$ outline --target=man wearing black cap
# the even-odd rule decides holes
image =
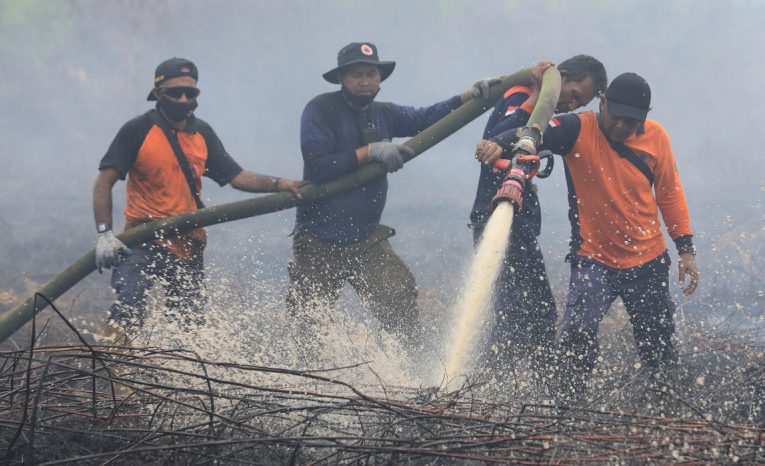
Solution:
[[[521,206],[513,222],[510,243],[503,260],[495,288],[493,302],[495,321],[484,350],[486,364],[489,368],[501,371],[516,366],[518,361],[528,359],[529,367],[541,375],[545,374],[555,352],[557,309],[546,271],[542,251],[536,239],[541,233],[541,208],[537,192],[537,185],[528,180],[523,191]],[[562,77],[561,89],[555,113],[570,112],[588,104],[595,96],[604,92],[607,84],[606,70],[600,61],[588,55],[577,55],[562,62],[556,66]],[[496,103],[484,130],[483,138],[487,139],[504,131],[526,125],[539,97],[542,73],[553,64],[544,60],[532,68],[534,83],[533,87],[515,86],[507,90],[502,98]],[[481,160],[480,175],[470,219],[474,242],[478,244],[492,211],[491,204],[505,177],[506,172],[494,170],[490,160]]]
[[[111,282],[117,294],[117,300],[111,308],[111,320],[123,326],[134,321],[143,322],[145,315],[145,293],[157,280],[166,284],[167,308],[184,322],[198,320],[201,309],[206,301],[204,284],[203,251],[206,244],[206,231],[199,228],[128,249],[112,232],[112,189],[117,180],[127,178],[126,230],[140,224],[204,208],[200,197],[201,176],[208,176],[223,186],[228,183],[237,189],[249,192],[291,191],[295,196],[300,196],[299,187],[305,182],[266,176],[243,170],[229,155],[210,126],[194,115],[200,90],[197,86],[198,73],[195,65],[189,60],[174,57],[161,63],[155,70],[154,86],[146,100],[158,102],[155,108],[129,121],[120,129],[100,163],[93,194],[94,216],[98,234],[95,260],[99,271],[114,266]]]
[[[687,296],[695,291],[699,279],[686,200],[667,133],[659,123],[646,117],[650,109],[651,91],[647,82],[636,73],[625,73],[612,80],[600,102],[600,113],[589,112],[561,115],[545,133],[542,148],[563,155],[569,192],[571,227],[571,278],[559,342],[560,378],[564,390],[573,394],[582,392],[587,375],[591,372],[598,357],[598,326],[615,299],[621,297],[630,319],[642,364],[655,374],[661,374],[676,364],[673,315],[675,308],[668,290],[670,258],[660,229],[659,210],[679,255],[679,281],[683,285],[687,274],[690,282],[683,290]],[[478,145],[483,157],[488,158],[494,155],[487,152],[509,151],[515,131],[508,131]]]
[[[417,346],[418,320],[415,280],[408,268],[393,250],[387,239],[394,235],[394,229],[379,224],[387,193],[387,177],[380,177],[370,183],[322,202],[298,207],[293,249],[294,258],[289,267],[291,279],[287,299],[289,309],[309,321],[334,303],[346,281],[352,286],[386,330],[403,338],[410,348]],[[414,155],[409,148],[390,142],[393,137],[414,136],[471,98],[487,94],[491,80],[480,81],[461,94],[428,107],[416,108],[374,101],[381,84],[394,70],[395,62],[379,60],[376,46],[368,42],[354,42],[342,48],[337,57],[337,66],[322,75],[327,82],[341,85],[340,90],[317,96],[307,104],[301,118],[301,146],[304,162],[304,179],[323,184],[357,170],[360,166],[374,161],[382,163],[390,173],[403,167],[403,155]]]

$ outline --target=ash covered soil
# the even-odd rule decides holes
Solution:
[[[0,451],[9,464],[195,464],[199,463],[240,464],[369,463],[452,464],[495,462],[575,464],[654,462],[670,461],[759,463],[765,460],[765,363],[761,333],[756,329],[731,329],[678,320],[679,369],[671,379],[653,380],[640,368],[626,317],[618,307],[603,323],[602,357],[582,399],[560,400],[544,381],[530,378],[522,363],[503,372],[490,372],[474,366],[469,376],[453,382],[437,378],[443,363],[436,325],[419,359],[412,364],[395,340],[366,318],[358,303],[346,295],[336,310],[323,312],[323,332],[315,342],[300,341],[276,300],[252,308],[241,295],[226,294],[215,299],[203,326],[183,329],[157,306],[145,328],[115,342],[101,338],[99,323],[78,322],[76,335],[52,309],[37,318],[35,344],[16,335],[13,342],[20,346],[2,351]],[[433,322],[447,311],[445,302],[432,295],[421,298],[424,317]]]

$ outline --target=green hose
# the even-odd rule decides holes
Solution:
[[[298,204],[310,204],[361,186],[385,174],[383,164],[370,162],[355,172],[325,184],[304,186],[301,190],[303,198],[297,201],[290,193],[283,192],[210,207],[192,212],[140,225],[117,236],[128,247],[138,244],[149,242],[166,232],[181,232],[198,227],[203,227],[288,209]],[[500,84],[492,86],[490,96],[469,101],[403,144],[415,150],[415,155],[405,161],[410,160],[435,145],[485,112],[512,86],[531,84],[531,69],[523,69],[503,78]],[[38,293],[53,301],[95,270],[95,252],[91,250],[45,284]],[[5,341],[48,304],[42,300],[35,305],[34,295],[0,317],[0,342]],[[540,103],[544,94],[544,80],[543,92],[540,96]],[[540,107],[539,103],[532,119]]]
[[[542,82],[539,97],[536,105],[530,116],[526,126],[538,128],[542,134],[546,130],[550,120],[554,114],[560,96],[561,84],[562,86],[560,72],[554,67],[547,68],[542,77]]]

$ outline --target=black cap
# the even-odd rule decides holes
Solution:
[[[323,74],[323,78],[327,81],[334,84],[339,84],[337,77],[337,72],[346,67],[354,64],[361,63],[373,64],[380,67],[381,82],[388,78],[395,68],[395,62],[391,61],[380,61],[378,55],[377,49],[374,44],[367,42],[355,42],[347,45],[340,50],[337,56],[337,66],[331,70]]]
[[[189,76],[198,81],[198,70],[194,63],[189,60],[181,58],[174,57],[164,61],[157,66],[154,76],[154,87],[156,87],[163,82],[172,78],[184,76]],[[152,101],[157,100],[152,91],[148,95],[147,100]]]
[[[651,96],[651,91],[650,87],[644,78],[634,73],[628,72],[620,75],[614,78],[606,90],[605,94],[608,112],[613,116],[619,118],[628,118],[640,121],[644,121],[650,108]]]

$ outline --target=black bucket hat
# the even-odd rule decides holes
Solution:
[[[391,61],[380,61],[378,55],[377,49],[374,44],[367,42],[355,42],[347,45],[338,52],[337,59],[337,66],[331,70],[323,74],[323,78],[327,81],[334,84],[339,84],[337,77],[337,72],[348,66],[359,63],[364,63],[377,65],[380,69],[381,81],[383,81],[389,77],[395,68],[395,62]]]
[[[650,109],[651,97],[651,90],[646,80],[637,74],[628,72],[617,76],[610,84],[605,92],[606,101],[608,112],[613,116],[619,118],[628,118],[639,121],[644,121]]]
[[[181,58],[174,57],[160,63],[155,70],[154,85],[156,87],[163,82],[176,77],[189,76],[198,81],[198,70],[194,63],[189,60]],[[153,93],[153,88],[146,100],[153,101],[157,100]]]

